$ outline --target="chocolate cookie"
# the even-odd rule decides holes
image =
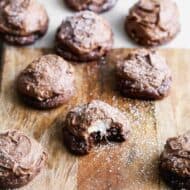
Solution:
[[[39,58],[35,60],[23,71],[21,73],[18,78],[17,84],[19,93],[21,94],[21,96],[26,103],[31,105],[37,108],[44,109],[53,108],[59,106],[64,103],[68,101],[74,94],[75,88],[75,81],[74,70],[73,66],[64,60],[60,57],[52,54],[53,55],[46,55]]]
[[[170,70],[166,63],[165,59],[154,50],[144,49],[140,49],[131,52],[124,60],[119,60],[116,67],[117,87],[122,94],[127,97],[143,99],[148,100],[162,99],[164,97],[168,95],[171,85],[172,79]]]
[[[89,153],[94,146],[102,142],[111,141],[121,142],[126,140],[128,136],[130,129],[128,121],[124,113],[117,109],[104,102],[98,100],[94,100],[89,103],[79,106],[73,109],[67,114],[63,130],[64,137],[64,141],[66,145],[70,151],[76,154],[83,155]]]
[[[11,44],[16,45],[28,45],[34,43],[37,39],[41,37],[46,33],[48,26],[49,19],[48,18],[47,13],[44,7],[35,0],[1,0],[0,3],[0,37],[5,41]]]
[[[57,32],[56,37],[56,49],[58,53],[65,58],[70,60],[79,61],[89,61],[96,60],[103,56],[112,48],[113,42],[113,37],[111,28],[107,21],[101,17],[92,12],[88,11],[84,11],[77,13],[73,16],[69,17],[63,21]]]
[[[47,161],[47,156],[42,147],[38,142],[22,133],[18,131],[11,130],[0,134],[0,187],[3,188],[18,188],[23,186],[29,183],[41,170],[44,166],[46,159]]]
[[[189,190],[190,188],[190,130],[189,132],[183,135],[176,137],[168,139],[166,143],[165,148],[162,154],[161,153],[160,164],[160,172],[164,180],[175,189],[181,190],[179,189]]]
[[[129,14],[126,19],[125,27],[128,34],[131,38],[139,44],[141,45],[150,46],[155,46],[163,44],[170,41],[177,35],[180,30],[179,14],[177,4],[171,0],[140,0],[131,8]]]
[[[76,11],[89,10],[97,13],[101,13],[109,10],[114,7],[117,1],[118,0],[65,0],[66,4],[72,9]]]

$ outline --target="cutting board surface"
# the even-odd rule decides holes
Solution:
[[[113,69],[116,59],[124,57],[129,53],[130,49],[121,49],[113,50],[107,57],[107,63],[102,63],[74,64],[76,71],[77,92],[74,98],[66,104],[57,109],[46,111],[41,111],[33,109],[23,104],[17,93],[15,86],[15,80],[19,73],[23,69],[34,59],[45,54],[51,53],[52,50],[22,48],[18,49],[8,47],[4,50],[1,67],[0,107],[0,122],[1,126],[0,131],[13,128],[19,129],[39,141],[47,150],[49,157],[46,167],[30,184],[21,189],[26,190],[142,190],[153,190],[168,189],[160,179],[158,173],[158,159],[167,138],[173,136],[183,133],[189,129],[190,117],[190,60],[190,50],[162,50],[161,52],[166,58],[172,70],[173,76],[173,84],[170,96],[162,101],[154,102],[133,100],[124,98],[119,95],[115,89],[115,79]],[[89,155],[81,157],[74,156],[67,152],[63,145],[61,124],[64,120],[65,116],[70,109],[79,104],[86,103],[93,99],[99,99],[119,108],[126,114],[129,119],[132,129],[129,140],[121,144],[110,144],[98,147]]]

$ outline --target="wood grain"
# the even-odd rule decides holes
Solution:
[[[32,109],[24,105],[18,96],[15,87],[15,81],[20,71],[26,67],[33,59],[40,56],[51,52],[50,50],[22,48],[9,48],[4,50],[2,63],[0,101],[0,120],[1,126],[0,131],[12,128],[16,128],[21,130],[38,140],[47,149],[49,156],[47,166],[40,175],[33,180],[30,184],[22,188],[24,190],[123,190],[151,190],[168,189],[159,178],[157,166],[160,153],[167,138],[184,132],[189,129],[190,117],[190,108],[189,104],[190,100],[190,74],[190,66],[189,62],[190,58],[190,50],[162,50],[161,53],[166,56],[173,73],[173,87],[170,96],[162,101],[157,102],[141,101],[126,99],[120,96],[115,89],[114,65],[116,59],[126,56],[130,50],[128,49],[122,49],[114,50],[108,55],[106,63],[75,64],[77,81],[77,94],[69,103],[51,111],[40,111]],[[72,155],[65,150],[62,142],[61,127],[61,123],[64,119],[67,112],[76,105],[90,101],[93,99],[99,99],[119,108],[125,112],[129,119],[132,127],[132,131],[129,140],[122,144],[111,144],[104,146],[98,147],[89,155],[82,157],[77,157]]]

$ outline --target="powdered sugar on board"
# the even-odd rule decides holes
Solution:
[[[125,103],[129,106],[126,111],[132,127],[132,131],[129,137],[128,141],[122,144],[112,143],[105,145],[101,145],[95,149],[93,153],[81,159],[79,166],[84,168],[82,170],[89,174],[89,175],[84,182],[80,176],[79,181],[81,189],[86,187],[88,183],[88,189],[96,189],[97,186],[101,186],[100,190],[101,189],[122,189],[126,187],[129,189],[134,189],[134,185],[140,189],[144,189],[152,183],[158,184],[157,177],[157,161],[158,157],[157,142],[155,138],[156,133],[155,129],[154,116],[154,105],[151,103],[144,102],[140,104],[136,104],[133,106],[134,102],[128,100],[129,104]],[[94,168],[94,171],[88,172],[89,168]],[[102,177],[106,175],[106,178]]]

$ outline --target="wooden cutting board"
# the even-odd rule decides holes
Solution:
[[[161,53],[166,56],[173,73],[173,86],[170,96],[162,101],[154,102],[126,99],[120,96],[114,89],[114,74],[113,72],[114,60],[119,57],[126,56],[130,50],[126,49],[113,50],[107,57],[108,63],[100,64],[95,62],[88,64],[81,64],[75,65],[77,76],[77,94],[69,103],[57,109],[49,111],[38,111],[24,105],[17,95],[15,87],[15,80],[21,70],[25,68],[33,59],[41,55],[52,52],[48,50],[25,48],[17,49],[10,47],[4,50],[1,67],[0,118],[1,131],[12,128],[19,129],[38,140],[47,150],[49,157],[46,168],[27,186],[21,189],[26,190],[153,190],[168,189],[163,183],[159,177],[158,172],[158,160],[166,139],[169,137],[183,133],[189,129],[190,117],[190,50],[162,50]],[[119,108],[125,112],[129,119],[132,127],[132,131],[129,140],[122,144],[111,144],[97,148],[89,155],[82,157],[76,157],[67,152],[62,143],[62,129],[60,124],[64,119],[66,114],[70,109],[79,104],[88,102],[93,99],[99,99]]]

